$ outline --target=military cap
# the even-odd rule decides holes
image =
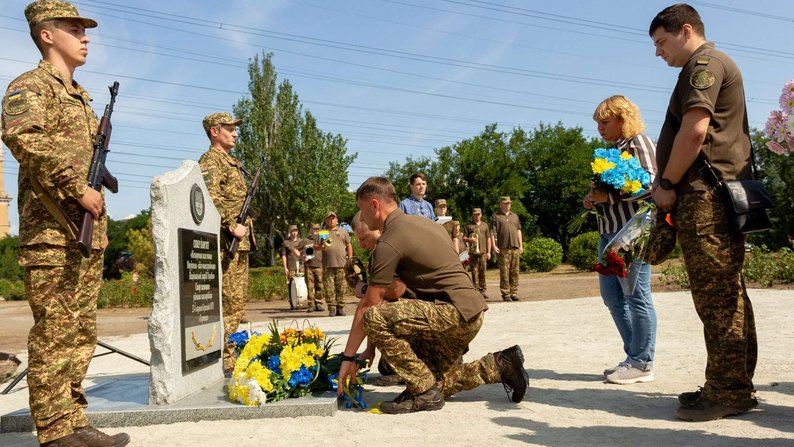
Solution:
[[[80,21],[85,28],[93,28],[98,26],[97,22],[92,19],[80,16],[75,6],[67,2],[54,0],[40,0],[29,4],[24,11],[26,19],[31,29],[37,25],[43,22],[56,19],[74,19]]]
[[[447,203],[445,199],[437,199],[435,202],[435,207],[438,207],[442,205],[447,206]]]
[[[296,225],[290,225],[289,230],[289,231],[296,230],[297,232],[298,228]]]
[[[204,130],[208,132],[210,128],[219,125],[230,125],[239,126],[243,121],[239,119],[235,120],[228,112],[218,112],[205,116],[202,123],[203,124]]]
[[[311,229],[313,230],[315,229],[320,230],[320,224],[315,223],[311,225]]]
[[[332,216],[337,217],[336,213],[333,211],[328,211],[325,217],[327,220],[327,218]]]
[[[474,208],[472,212],[472,214],[482,214],[482,212],[481,208]]]
[[[509,196],[502,196],[500,199],[500,203],[512,203],[511,200]]]

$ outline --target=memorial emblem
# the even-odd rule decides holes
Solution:
[[[197,184],[193,184],[190,191],[190,202],[191,214],[194,221],[198,226],[203,220],[205,211],[205,207],[204,196],[202,189]]]

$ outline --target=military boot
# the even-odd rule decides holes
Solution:
[[[676,411],[676,417],[682,420],[696,422],[702,422],[716,420],[723,418],[727,416],[740,415],[746,413],[757,406],[757,401],[751,403],[746,407],[740,408],[730,407],[709,399],[701,395],[701,397],[693,404],[686,406],[682,405]]]
[[[43,447],[87,447],[87,445],[74,433],[66,436],[55,440],[40,444]]]
[[[529,377],[523,366],[524,359],[521,348],[517,345],[494,354],[495,361],[499,369],[501,380],[510,400],[516,403],[521,402],[529,385]]]
[[[130,437],[125,433],[121,433],[113,435],[106,434],[89,425],[75,430],[74,433],[87,447],[120,447],[125,446],[129,443]]]
[[[444,398],[437,387],[435,386],[420,394],[413,395],[406,391],[402,393],[393,401],[384,403],[380,406],[380,410],[384,413],[391,414],[401,414],[422,411],[432,411],[441,409],[444,405]]]

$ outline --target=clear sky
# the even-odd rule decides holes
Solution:
[[[184,158],[196,160],[209,146],[200,121],[208,113],[227,110],[247,93],[247,62],[254,55],[271,51],[280,79],[290,79],[305,109],[314,113],[322,130],[343,134],[350,152],[359,153],[349,172],[350,189],[387,169],[389,160],[402,162],[409,156],[434,156],[434,149],[477,135],[489,122],[508,132],[517,125],[529,130],[541,123],[581,126],[587,136],[598,136],[591,115],[598,102],[612,94],[624,94],[640,106],[650,136],[656,140],[678,71],[657,58],[646,29],[654,15],[672,2],[652,0],[552,1],[488,0],[237,0],[220,2],[201,0],[75,0],[82,15],[98,20],[100,27],[88,31],[90,39],[88,61],[74,76],[94,97],[94,109],[100,116],[109,98],[107,86],[116,80],[121,84],[114,115],[109,168],[120,179],[120,193],[106,196],[111,217],[122,219],[149,207],[150,179],[176,168]],[[690,2],[704,17],[707,38],[732,56],[744,73],[751,127],[762,127],[786,80],[794,78],[794,11],[789,0]],[[13,78],[35,66],[40,56],[30,39],[23,12],[28,0],[4,0],[0,20],[0,84],[4,90]],[[4,146],[3,184],[11,197],[11,232],[17,234],[17,163]]]

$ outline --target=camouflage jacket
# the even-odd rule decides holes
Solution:
[[[90,105],[92,98],[77,82],[67,84],[58,70],[51,64],[42,60],[36,68],[23,74],[10,83],[2,102],[2,139],[20,165],[18,177],[18,202],[20,221],[19,230],[21,247],[43,244],[76,248],[76,240],[70,240],[66,231],[46,208],[31,188],[31,178],[38,180],[44,191],[68,218],[79,228],[84,211],[77,201],[86,191],[88,174],[93,154],[93,139],[98,127],[98,120]],[[106,236],[107,218],[104,214],[99,222],[95,223],[92,244],[93,249],[100,249]],[[26,261],[21,258],[20,263],[25,265]]]
[[[199,163],[205,183],[215,206],[220,214],[221,220],[221,230],[224,237],[228,240],[232,237],[231,233],[237,224],[236,220],[240,213],[247,193],[247,185],[244,179],[241,162],[219,148],[211,147],[199,158]],[[253,233],[253,222],[249,215],[246,219],[247,236],[239,242],[238,251],[250,251],[253,243],[255,247],[255,241]]]

